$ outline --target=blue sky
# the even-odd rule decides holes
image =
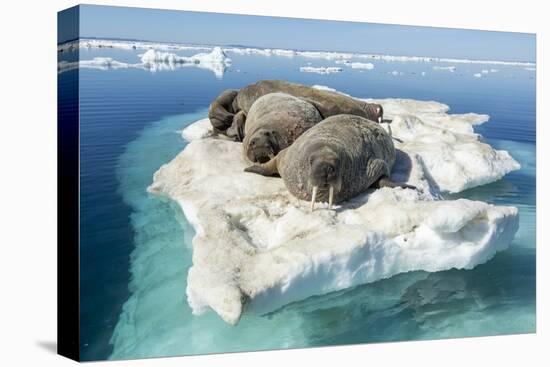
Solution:
[[[80,37],[115,38],[126,38],[173,42],[227,45],[240,45],[311,50],[341,51],[405,55],[522,61],[535,61],[535,34],[465,30],[444,28],[420,27],[349,22],[222,14],[148,9],[83,5],[80,14]]]

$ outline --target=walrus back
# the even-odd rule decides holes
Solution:
[[[340,93],[320,89],[300,84],[292,83],[280,80],[263,80],[241,89],[236,99],[239,106],[245,113],[248,113],[257,99],[267,94],[278,92],[285,93],[296,97],[303,98],[312,102],[319,111],[323,118],[341,114],[351,114],[372,119],[377,119],[369,109],[365,109],[365,102],[359,101],[353,98]]]

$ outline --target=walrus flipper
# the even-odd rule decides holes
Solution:
[[[277,167],[277,159],[276,157],[265,163],[257,165],[250,166],[244,169],[246,170],[243,171],[247,172],[256,173],[265,176],[280,176]]]
[[[375,159],[367,162],[367,176],[370,177],[376,178],[376,180],[372,186],[372,187],[379,188],[386,187],[393,188],[400,187],[402,188],[418,190],[415,186],[393,182],[389,177],[389,170],[387,164],[383,160],[379,159]]]
[[[379,179],[373,186],[374,186],[378,188],[386,187],[393,188],[400,187],[406,189],[410,189],[418,191],[420,191],[416,186],[400,183],[393,182],[389,177],[385,176]]]
[[[367,162],[366,170],[366,174],[370,181],[374,182],[381,178],[389,175],[389,169],[387,164],[381,159],[372,159]]]
[[[226,135],[233,138],[237,141],[242,142],[244,138],[244,127],[246,119],[246,115],[245,115],[244,111],[240,111],[233,116],[232,125],[226,130]]]

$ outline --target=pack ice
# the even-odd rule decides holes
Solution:
[[[331,210],[324,204],[317,204],[314,212],[310,213],[308,203],[297,199],[289,194],[282,180],[243,172],[248,165],[243,156],[241,144],[213,136],[208,119],[198,121],[183,130],[183,137],[190,142],[179,155],[155,173],[149,192],[166,196],[178,202],[196,232],[193,242],[193,264],[188,273],[187,300],[196,315],[212,309],[229,324],[236,324],[243,312],[266,313],[292,302],[393,276],[399,273],[417,270],[433,272],[454,268],[469,269],[490,259],[499,251],[507,248],[518,228],[518,211],[515,207],[499,206],[464,199],[444,200],[441,193],[456,192],[497,180],[520,165],[505,151],[495,150],[474,133],[473,125],[487,121],[489,116],[474,114],[448,114],[448,106],[441,103],[400,99],[367,100],[382,103],[387,117],[394,119],[391,128],[398,154],[391,178],[417,186],[421,191],[398,188],[371,190]]]

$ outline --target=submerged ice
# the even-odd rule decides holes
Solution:
[[[391,128],[399,154],[391,178],[420,187],[421,192],[403,189],[387,189],[371,190],[329,211],[323,204],[310,214],[307,203],[290,196],[281,180],[242,172],[248,164],[243,158],[241,144],[213,137],[208,119],[197,121],[183,131],[183,137],[190,142],[179,155],[156,172],[148,191],[171,198],[180,205],[196,232],[193,241],[193,262],[187,277],[187,301],[196,315],[212,309],[227,323],[236,324],[243,313],[264,314],[292,302],[416,270],[435,271],[457,268],[470,269],[486,261],[508,246],[518,228],[518,209],[464,199],[442,200],[441,192],[457,192],[497,180],[520,166],[506,151],[494,149],[473,131],[473,126],[487,121],[489,116],[474,114],[448,115],[448,106],[439,103],[399,99],[371,100],[383,105],[387,117],[394,119]]]

